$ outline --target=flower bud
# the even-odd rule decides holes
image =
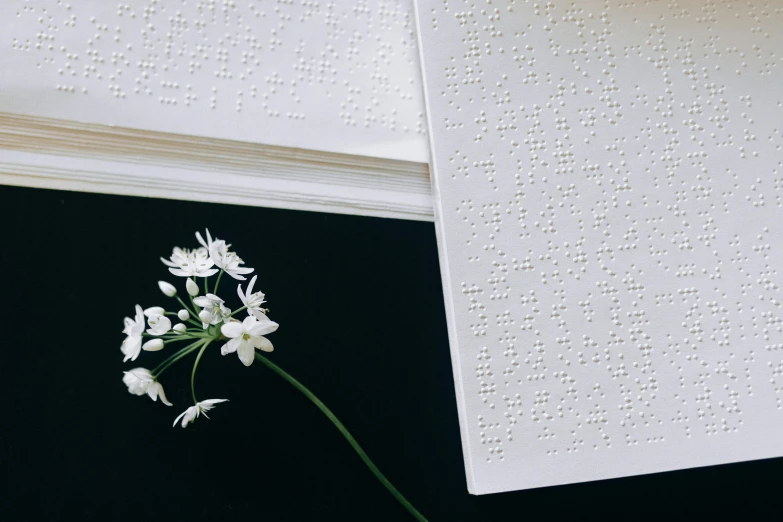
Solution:
[[[185,332],[187,328],[185,324],[181,323],[177,324],[173,327],[174,332],[175,331],[181,333]]]
[[[199,288],[198,286],[192,279],[188,278],[186,282],[186,287],[187,291],[190,295],[196,297],[199,293]]]
[[[212,317],[210,313],[205,310],[203,310],[199,313],[199,317],[203,323],[205,323],[209,324],[211,321]]]
[[[143,311],[144,315],[148,317],[149,318],[155,315],[164,315],[165,311],[162,307],[152,307],[148,308]]]
[[[158,281],[158,285],[160,289],[166,296],[170,297],[174,297],[177,292],[175,287],[169,283],[164,281]]]
[[[164,341],[161,339],[153,339],[143,344],[142,349],[148,351],[157,351],[161,350],[164,346]]]
[[[184,321],[188,320],[190,316],[189,312],[185,309],[182,309],[178,311],[177,315],[180,320]]]

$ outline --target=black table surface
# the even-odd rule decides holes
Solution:
[[[282,326],[269,336],[276,348],[269,357],[309,387],[335,412],[392,482],[432,521],[456,521],[700,519],[722,515],[739,520],[783,520],[783,458],[476,497],[467,494],[434,227],[428,223],[272,209],[0,186],[3,343],[0,352],[0,378],[5,398],[0,417],[0,520],[292,520],[408,520],[407,514],[374,478],[332,424],[305,397],[258,362],[246,369],[234,355],[221,357],[216,347],[205,354],[196,380],[200,398],[231,399],[183,430],[171,423],[190,403],[190,361],[175,366],[161,378],[173,408],[128,394],[121,372],[136,366],[153,367],[166,353],[143,353],[135,363],[122,363],[122,317],[133,315],[133,306],[170,305],[155,283],[162,279],[183,285],[159,261],[175,246],[197,246],[193,232],[206,228],[229,241],[258,276],[257,288],[265,292],[271,317]],[[234,303],[236,281],[223,276],[221,293]]]

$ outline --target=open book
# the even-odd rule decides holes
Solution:
[[[123,3],[7,0],[0,5],[0,48],[3,73],[0,80],[0,182],[10,184],[178,198],[430,220],[432,216],[427,160],[427,142],[413,17],[410,2],[271,2],[147,1]]]

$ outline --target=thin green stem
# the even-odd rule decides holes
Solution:
[[[155,378],[159,377],[167,368],[196,349],[202,344],[206,342],[206,339],[201,339],[185,347],[170,356],[161,363],[151,372]]]
[[[196,398],[194,382],[195,382],[195,377],[198,365],[204,352],[209,345],[212,340],[208,340],[202,347],[198,354],[193,366],[191,378],[191,386],[192,396],[195,404],[199,404]]]
[[[236,314],[248,308],[247,306],[244,306],[232,312],[232,313],[228,316],[231,317]]]
[[[346,428],[324,403],[303,385],[290,375],[261,354],[256,353],[254,357],[261,362],[288,382],[301,392],[309,399],[324,413],[343,435],[366,465],[376,477],[386,488],[407,510],[415,519],[421,522],[426,522],[427,520],[392,484],[381,472]]]
[[[188,311],[191,317],[195,316],[195,317],[199,316],[193,312],[178,295],[176,298],[183,307],[184,309]],[[195,308],[195,304],[193,303],[192,296],[190,298],[191,302]]]
[[[208,278],[206,277],[204,277],[204,289],[205,295],[209,293],[208,286]]]
[[[201,325],[197,325],[200,327],[197,329],[189,329],[184,332],[185,333],[179,334],[185,337],[209,339],[213,337],[209,335],[201,328]]]
[[[214,294],[217,295],[217,289],[224,271],[222,268],[221,270],[216,281],[213,291]]]

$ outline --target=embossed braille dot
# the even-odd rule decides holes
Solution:
[[[268,9],[254,2],[236,3],[211,0],[183,0],[174,3],[143,0],[132,4],[96,3],[54,4],[46,0],[7,0],[17,14],[14,27],[2,34],[13,53],[34,53],[34,80],[53,87],[54,96],[81,90],[81,112],[101,124],[106,114],[160,114],[159,122],[150,129],[291,146],[303,146],[314,125],[326,128],[318,148],[352,153],[371,149],[379,143],[389,144],[381,155],[426,162],[426,131],[411,2],[394,0],[377,5],[360,1],[337,3],[320,0],[299,2],[273,1]],[[179,90],[185,79],[191,84],[194,97],[185,98]],[[244,103],[237,104],[235,91],[244,91]],[[98,95],[110,85],[116,86],[108,97]],[[61,104],[55,99],[39,106],[57,107]],[[93,67],[76,67],[82,59]],[[42,9],[50,10],[45,20],[41,15]],[[55,89],[66,82],[69,89]],[[110,124],[123,124],[111,118]]]
[[[736,437],[740,453],[748,434],[740,416],[772,406],[758,422],[773,430],[783,426],[783,371],[783,299],[780,295],[781,277],[773,264],[783,235],[779,211],[783,206],[783,136],[777,123],[783,116],[781,33],[773,28],[783,25],[783,8],[732,2],[699,6],[657,5],[611,0],[593,6],[570,2],[467,2],[444,0],[429,8],[421,30],[442,216],[442,229],[450,272],[472,280],[451,299],[459,360],[476,353],[504,361],[496,376],[481,375],[481,389],[504,398],[505,409],[522,412],[507,399],[518,394],[526,416],[510,419],[476,401],[471,376],[463,374],[463,407],[507,428],[503,466],[518,465],[509,476],[533,477],[540,458],[575,459],[582,447],[609,455],[621,451],[671,455],[667,446],[689,440],[703,445],[709,438]],[[490,476],[477,464],[472,471],[479,482]],[[518,361],[520,374],[506,379],[515,369],[508,359]],[[476,425],[463,426],[472,440]]]

